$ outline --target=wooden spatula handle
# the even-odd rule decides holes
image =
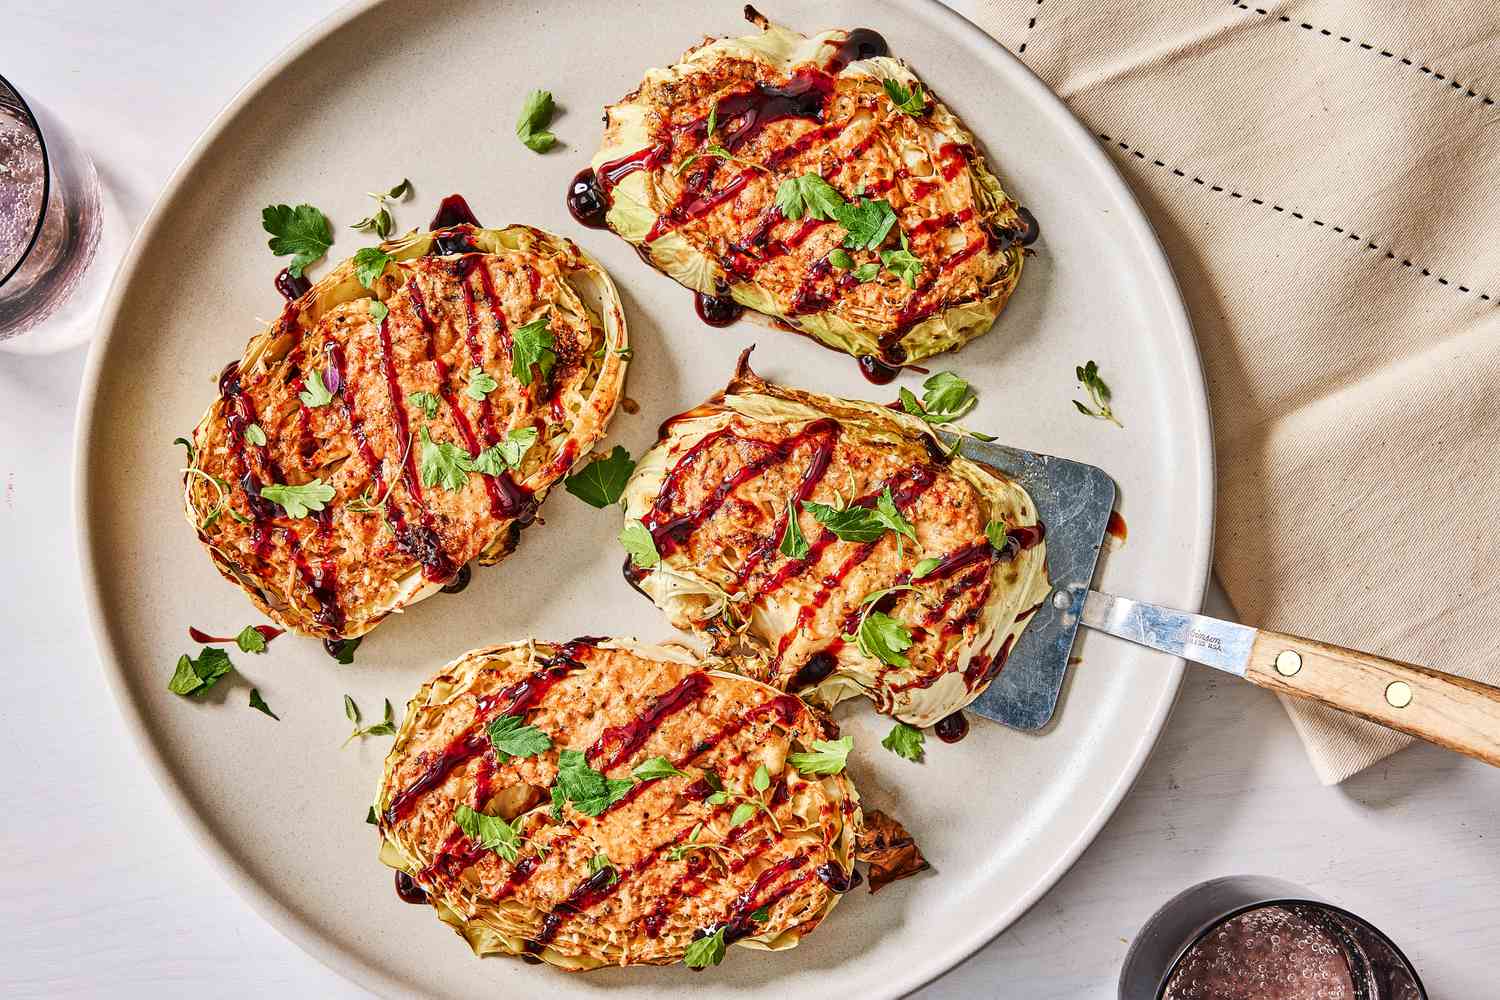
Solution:
[[[1253,646],[1246,675],[1251,682],[1279,693],[1312,700],[1479,759],[1500,767],[1500,688],[1439,671],[1286,634],[1261,630]]]

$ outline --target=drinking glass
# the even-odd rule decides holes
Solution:
[[[114,200],[101,186],[93,163],[54,115],[0,76],[0,350],[24,354],[40,354],[72,347],[92,335],[125,234]]]

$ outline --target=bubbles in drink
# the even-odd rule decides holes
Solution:
[[[1355,992],[1347,954],[1332,930],[1282,906],[1266,906],[1243,913],[1214,927],[1182,957],[1163,994],[1164,1000],[1353,1000]]]
[[[0,101],[0,278],[9,273],[25,252],[31,240],[42,205],[46,178],[46,169],[40,142],[28,119],[20,110]]]

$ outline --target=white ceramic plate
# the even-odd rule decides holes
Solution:
[[[398,902],[364,817],[389,740],[371,739],[342,750],[345,691],[371,716],[386,696],[399,706],[434,668],[473,646],[528,634],[561,639],[581,633],[666,636],[660,617],[619,578],[618,519],[558,491],[516,554],[498,569],[477,572],[467,592],[422,603],[367,638],[353,666],[336,666],[315,641],[283,636],[265,656],[234,655],[241,674],[203,703],[172,696],[165,686],[190,624],[230,635],[254,618],[246,598],[219,578],[180,515],[180,449],[170,441],[192,427],[214,394],[213,376],[280,307],[259,211],[268,202],[313,202],[336,222],[338,258],[369,242],[345,227],[369,210],[363,194],[410,176],[418,194],[397,209],[399,227],[425,224],[441,195],[462,191],[486,225],[524,221],[573,236],[612,270],[624,294],[636,354],[627,385],[641,412],[616,418],[611,439],[640,454],[660,421],[721,387],[740,348],[755,340],[761,374],[820,391],[893,399],[894,390],[864,383],[851,359],[748,321],[723,331],[699,323],[688,292],[644,266],[625,243],[572,223],[563,190],[598,142],[600,108],[706,34],[749,33],[734,2],[688,9],[614,1],[546,5],[472,2],[356,5],[319,26],[258,77],[215,122],[174,177],[126,259],[92,353],[82,400],[76,482],[80,554],[102,661],[146,760],[230,880],[282,931],[332,967],[382,993],[449,996],[613,994],[644,997],[683,988],[705,997],[774,990],[781,997],[902,994],[954,965],[1018,917],[1068,869],[1126,793],[1162,727],[1180,681],[1182,663],[1096,636],[1084,640],[1055,722],[1041,735],[1010,732],[977,719],[966,742],[931,745],[925,765],[910,764],[878,748],[886,725],[859,703],[839,710],[858,747],[852,767],[866,801],[903,819],[936,868],[872,896],[858,891],[797,950],[770,955],[733,949],[723,967],[697,977],[681,969],[609,970],[573,977],[513,961],[479,960],[426,909]],[[1130,541],[1107,555],[1101,584],[1143,598],[1196,609],[1205,585],[1211,544],[1212,456],[1204,389],[1193,339],[1170,272],[1143,215],[1097,144],[1030,72],[971,24],[933,2],[784,2],[766,13],[803,31],[864,24],[879,30],[982,138],[1008,189],[1036,212],[1043,232],[1014,300],[991,333],[938,363],[976,382],[982,402],[968,422],[1016,445],[1098,463],[1119,481]],[[524,150],[511,131],[524,91],[541,85],[558,95],[561,147],[542,157]],[[1124,431],[1075,413],[1073,367],[1093,357],[1112,384]],[[245,706],[253,682],[282,717],[279,724]]]

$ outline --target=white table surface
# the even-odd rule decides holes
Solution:
[[[0,699],[0,942],[0,996],[356,997],[368,995],[304,954],[256,916],[225,884],[183,828],[140,763],[102,680],[82,610],[70,512],[73,418],[83,363],[82,350],[39,360],[0,355],[0,645],[10,689]],[[1154,908],[1179,889],[1204,878],[1246,872],[1280,875],[1353,909],[1385,928],[1418,964],[1434,999],[1496,997],[1500,952],[1500,775],[1480,764],[1427,746],[1413,748],[1334,789],[1319,786],[1285,715],[1270,695],[1205,669],[1193,669],[1155,756],[1121,809],[1069,874],[1011,930],[921,994],[927,997],[1110,998],[1128,941]],[[254,72],[336,4],[330,0],[264,6],[206,0],[125,4],[91,0],[31,0],[0,8],[0,70],[71,123],[136,222],[197,134]],[[1216,588],[1209,612],[1229,614]]]

